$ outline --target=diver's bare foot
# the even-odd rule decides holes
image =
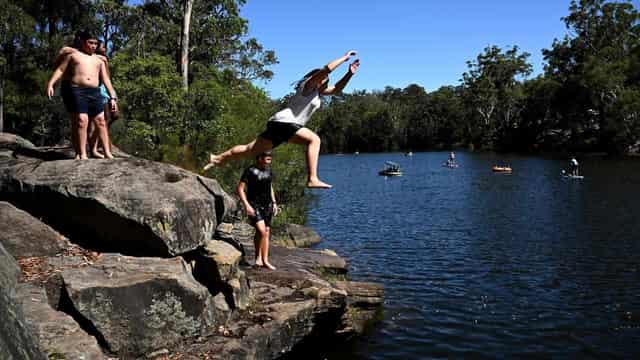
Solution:
[[[325,183],[318,179],[316,180],[309,180],[307,184],[308,189],[309,188],[313,188],[328,189],[332,188],[332,185]]]
[[[80,157],[76,157],[77,159],[84,160],[88,160],[88,156],[86,154],[82,154],[80,155],[78,156]]]
[[[265,261],[264,264],[265,267],[271,270],[276,270],[276,267],[275,267],[271,264],[269,262]]]
[[[80,160],[80,155],[76,155],[74,158],[74,160]]]
[[[255,266],[258,267],[263,267],[264,265],[262,261],[260,260],[256,260],[255,262]]]
[[[209,155],[209,160],[208,164],[204,166],[203,170],[205,171],[213,167],[221,164],[221,161],[220,156],[212,154]]]
[[[92,155],[95,159],[96,158],[104,159],[105,157],[104,155],[96,150],[95,150],[93,152],[92,150]]]
[[[114,159],[114,158],[113,154],[109,153],[105,153],[105,157],[109,159]]]

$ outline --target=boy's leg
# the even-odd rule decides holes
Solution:
[[[261,221],[256,222],[255,226],[256,232],[254,238],[254,243],[256,255],[255,261],[257,266],[263,266],[265,265],[263,261],[264,256],[263,249],[263,243],[265,238],[268,234],[266,229],[266,225],[264,220],[259,220]]]
[[[90,120],[88,125],[89,131],[89,145],[91,149],[91,153],[93,157],[98,158],[104,158],[104,155],[99,152],[98,151],[98,133],[96,127],[96,126],[93,120]]]
[[[84,113],[77,113],[73,114],[75,125],[75,135],[77,140],[76,155],[76,159],[88,159],[86,150],[87,144],[88,117],[88,114]]]
[[[107,124],[105,119],[104,112],[102,112],[96,116],[92,119],[98,139],[99,139],[102,146],[104,152],[104,156],[110,159],[114,157],[111,153],[110,142]],[[97,151],[97,142],[96,144],[96,153]]]
[[[270,263],[268,259],[269,255],[269,249],[270,231],[270,227],[266,226],[265,227],[265,231],[266,229],[265,235],[261,242],[262,252],[261,250],[262,257],[262,261],[265,267],[269,268],[271,270],[276,270],[276,268]]]
[[[252,155],[256,155],[272,148],[272,142],[261,137],[257,137],[255,140],[245,145],[237,145],[218,155],[210,154],[209,163],[203,168],[206,170],[213,166],[220,165],[227,161],[235,160]]]
[[[319,154],[321,142],[319,136],[309,129],[303,127],[296,132],[288,141],[290,143],[298,144],[307,146],[307,156],[308,178],[307,187],[314,188],[331,188],[331,185],[323,182],[318,178],[317,171]]]
[[[78,145],[77,128],[78,125],[77,116],[79,114],[73,113],[70,114],[71,120],[71,145],[75,155],[74,155],[76,160],[79,159],[79,155],[80,153]]]

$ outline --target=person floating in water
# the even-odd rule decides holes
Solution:
[[[97,38],[84,30],[78,34],[80,45],[79,51],[69,52],[55,69],[47,84],[46,94],[50,99],[54,93],[53,87],[58,80],[62,79],[61,93],[65,107],[71,115],[72,123],[72,143],[76,154],[75,159],[87,159],[87,129],[89,121],[95,121],[100,141],[104,144],[108,142],[108,134],[104,118],[102,98],[100,94],[99,85],[103,82],[109,94],[112,111],[117,111],[117,99],[104,63],[94,54],[98,44]],[[105,149],[105,157],[114,158],[108,149]]]
[[[579,176],[579,172],[578,168],[579,166],[578,161],[574,158],[576,157],[572,157],[570,161],[570,175],[575,176]]]
[[[333,86],[329,86],[329,74],[339,66],[357,54],[355,51],[349,51],[344,55],[330,62],[322,68],[315,69],[306,74],[296,85],[296,93],[288,102],[287,107],[273,115],[269,120],[265,131],[252,141],[244,145],[237,145],[217,155],[210,154],[208,164],[203,168],[206,170],[213,166],[221,165],[229,160],[234,160],[253,155],[275,148],[285,142],[307,146],[306,156],[308,175],[307,188],[332,188],[329,184],[322,182],[319,178],[317,172],[319,154],[321,141],[318,135],[304,126],[321,104],[320,96],[333,95],[341,92],[356,72],[360,64],[359,59],[355,59],[350,65],[346,74]]]
[[[449,157],[447,161],[447,165],[450,166],[454,166],[455,164],[455,154],[452,150],[449,155]]]
[[[256,228],[254,237],[255,257],[255,262],[256,266],[275,270],[275,267],[268,262],[271,219],[278,214],[278,209],[272,184],[272,173],[270,167],[272,160],[272,155],[271,151],[266,151],[256,156],[256,163],[245,170],[241,177],[236,190],[239,197],[249,219],[250,224]]]

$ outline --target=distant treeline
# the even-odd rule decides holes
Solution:
[[[358,92],[331,100],[313,122],[323,141],[323,150],[327,152],[381,151],[418,150],[458,147],[504,151],[602,151],[612,154],[638,153],[640,145],[640,34],[639,14],[633,4],[625,1],[581,0],[571,2],[568,16],[563,19],[570,35],[553,41],[551,48],[542,50],[546,63],[543,74],[533,79],[528,78],[532,71],[528,53],[521,52],[517,46],[505,49],[491,45],[469,63],[459,86],[445,86],[431,93],[416,84],[402,89],[388,87],[382,91]]]
[[[46,81],[53,71],[52,66],[55,57],[61,47],[72,44],[74,35],[78,30],[89,29],[106,43],[113,83],[118,95],[122,116],[111,127],[112,140],[116,146],[132,154],[149,159],[173,163],[198,172],[206,160],[208,151],[218,152],[232,145],[250,141],[263,129],[265,122],[280,104],[269,99],[263,90],[253,85],[252,81],[269,80],[273,75],[269,67],[278,62],[274,52],[263,48],[257,40],[247,36],[248,21],[240,16],[240,10],[246,0],[147,0],[131,6],[126,0],[0,0],[0,130],[16,133],[39,145],[53,145],[70,138],[70,122],[58,95],[50,102],[44,95]],[[303,154],[291,147],[277,148],[274,172],[278,199],[285,210],[279,220],[302,222],[304,215],[302,197],[306,180]],[[234,191],[242,169],[253,159],[217,169],[210,174],[223,183],[228,191]]]

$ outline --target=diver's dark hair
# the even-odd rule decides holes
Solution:
[[[317,68],[310,71],[306,74],[299,80],[294,83],[294,87],[296,91],[300,91],[306,82],[308,80],[314,75],[322,70],[321,68]]]
[[[258,160],[265,157],[271,157],[273,156],[273,152],[270,150],[265,150],[265,151],[257,155],[256,156],[256,160]]]
[[[76,35],[80,41],[85,41],[91,39],[98,39],[90,31],[86,30],[83,30],[78,32],[77,31]]]

